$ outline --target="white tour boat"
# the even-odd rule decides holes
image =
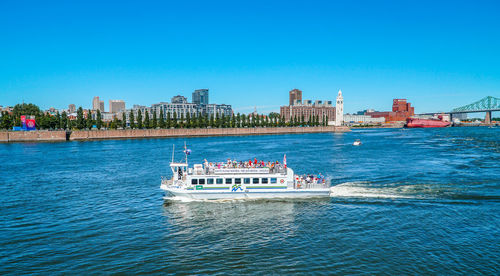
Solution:
[[[166,198],[180,198],[202,200],[233,199],[248,199],[289,198],[305,198],[330,197],[330,184],[323,178],[295,175],[292,169],[286,166],[286,154],[282,164],[277,162],[271,163],[249,162],[238,162],[229,160],[223,163],[210,163],[205,160],[204,164],[195,164],[192,168],[188,167],[187,157],[191,151],[185,149],[185,162],[173,162],[173,156],[170,165],[173,176],[169,179],[162,176],[161,189],[166,191]]]

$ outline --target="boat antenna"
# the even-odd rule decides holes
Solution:
[[[185,141],[184,146],[185,159],[186,165],[188,162],[188,155],[186,143]]]
[[[174,161],[174,156],[175,148],[175,144],[173,144],[172,157],[172,164]]]

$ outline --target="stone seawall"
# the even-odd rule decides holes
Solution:
[[[0,142],[46,141],[64,141],[69,140],[73,141],[84,140],[113,139],[155,138],[166,137],[189,137],[212,136],[229,136],[252,135],[287,134],[312,133],[337,132],[346,132],[351,130],[346,127],[340,127],[329,126],[325,127],[294,127],[272,128],[223,128],[201,129],[141,129],[109,130],[73,131],[67,136],[65,131],[36,131],[0,132]]]
[[[6,132],[0,132],[0,142],[18,142],[41,141],[66,141],[66,131],[16,131],[10,132],[12,131]]]
[[[326,127],[294,127],[272,128],[224,128],[202,129],[143,129],[139,130],[135,129],[119,130],[104,130],[98,131],[94,130],[90,131],[74,131],[71,133],[70,140],[83,140],[106,139],[118,139],[141,138],[170,137],[181,137],[218,136],[258,135],[275,134],[313,133],[328,132],[343,132],[350,131],[350,129],[346,127],[337,127],[330,126]]]

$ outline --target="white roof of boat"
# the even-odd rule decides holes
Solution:
[[[186,163],[179,163],[174,162],[170,163],[170,166],[183,166],[187,167],[189,165]]]

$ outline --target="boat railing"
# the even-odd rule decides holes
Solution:
[[[238,173],[247,174],[256,173],[279,174],[286,174],[287,172],[286,168],[282,167],[283,166],[270,168],[266,167],[247,167],[243,168],[233,167],[226,167],[208,166],[210,167],[205,167],[201,170],[194,170],[190,171],[190,175],[215,175],[231,173],[238,174]]]
[[[315,189],[328,188],[330,187],[330,183],[328,182],[323,182],[319,183],[309,182],[309,183],[304,181],[302,182],[299,181],[299,182],[294,183],[294,188],[297,189]]]
[[[161,185],[172,186],[173,182],[173,180],[163,176],[161,176]]]

